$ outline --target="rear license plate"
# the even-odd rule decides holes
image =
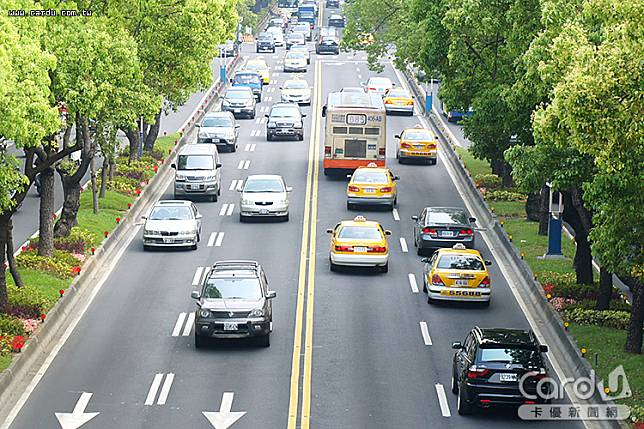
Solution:
[[[365,252],[367,251],[366,247],[354,247],[354,252]]]
[[[365,188],[363,189],[364,193],[375,193],[375,189],[371,188]]]
[[[417,149],[425,149],[425,146],[423,145],[414,145],[414,148]]]
[[[211,139],[211,142],[214,143],[219,143],[220,141],[220,139],[218,138],[215,138]]]
[[[453,232],[451,231],[441,231],[440,233],[441,237],[453,237]]]
[[[482,292],[478,291],[467,291],[451,290],[447,289],[449,290],[443,290],[441,291],[441,295],[448,296],[453,296],[472,297],[480,297]]]
[[[500,381],[505,382],[516,382],[517,380],[517,374],[513,373],[501,373],[500,376]]]
[[[238,324],[234,322],[224,322],[224,331],[237,331],[238,329]]]
[[[174,243],[174,239],[172,238],[163,238],[163,243],[166,244],[170,244]]]
[[[459,286],[468,286],[468,280],[461,279],[457,279],[456,281],[456,285]]]
[[[260,209],[260,214],[268,214],[268,209]]]
[[[240,113],[241,111],[241,109],[234,109],[234,113]]]

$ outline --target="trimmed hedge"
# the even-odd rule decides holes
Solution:
[[[608,327],[624,330],[627,329],[630,317],[630,313],[626,311],[608,310],[595,310],[579,308],[567,308],[564,312],[565,317],[568,321],[583,325],[588,325]]]

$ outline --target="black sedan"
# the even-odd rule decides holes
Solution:
[[[473,248],[475,244],[474,225],[476,219],[470,216],[464,208],[442,207],[425,207],[418,216],[412,216],[411,218],[414,222],[414,244],[419,255],[426,249],[432,249],[453,247],[456,243],[461,243],[470,248]]]

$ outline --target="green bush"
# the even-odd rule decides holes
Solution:
[[[487,173],[478,174],[474,177],[474,181],[478,187],[484,187],[490,190],[497,188],[501,185],[501,178],[495,174]]]
[[[74,257],[71,253],[55,249],[53,257],[48,257],[38,256],[36,252],[32,250],[29,250],[22,253],[16,257],[16,261],[19,268],[35,269],[51,273],[61,278],[68,278],[73,276],[72,269],[80,265],[79,260]]]
[[[623,300],[619,298],[613,298],[610,303],[610,310],[618,311],[622,311],[631,312],[632,306]],[[566,308],[577,308],[594,310],[596,307],[596,299],[584,299],[580,300],[569,306]]]
[[[94,236],[91,231],[78,226],[72,228],[68,237],[57,238],[59,239],[56,239],[62,243],[71,243],[80,242],[84,243],[86,248],[92,245],[96,245]]]
[[[55,297],[46,295],[44,291],[37,285],[25,284],[21,289],[11,284],[7,285],[9,300],[9,305],[5,308],[5,312],[9,312],[13,315],[23,318],[37,318],[44,309],[51,308],[57,300]]]
[[[0,314],[0,335],[5,336],[26,335],[23,323],[19,318],[4,314]]]
[[[107,182],[107,189],[115,191],[121,193],[131,195],[136,195],[136,189],[140,188],[140,181],[123,176],[114,176],[112,180]],[[100,179],[98,185],[100,187]]]
[[[602,310],[594,310],[579,308],[568,308],[564,310],[565,319],[571,322],[583,325],[588,325],[608,327],[624,330],[627,329],[630,317],[630,313],[626,311]]]
[[[493,201],[512,201],[521,202],[527,199],[527,195],[517,192],[508,190],[504,190],[500,189],[501,190],[496,190],[488,191],[485,195],[485,199]]]
[[[630,420],[634,423],[639,423],[644,422],[644,405],[629,405],[630,411],[631,412],[630,416]]]

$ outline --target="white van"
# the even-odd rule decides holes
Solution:
[[[221,165],[218,151],[216,145],[204,144],[189,144],[180,149],[177,156],[177,162],[171,165],[175,170],[175,176],[174,195],[175,199],[180,197],[201,196],[207,196],[212,202],[216,202],[221,192]]]

